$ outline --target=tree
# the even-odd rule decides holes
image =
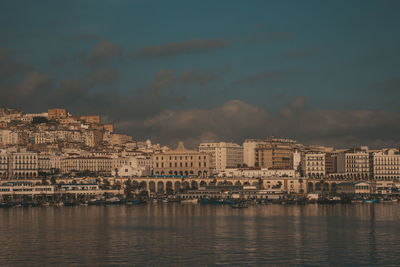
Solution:
[[[134,190],[133,185],[131,179],[128,179],[125,183],[124,193],[126,198],[131,199],[134,197],[133,190]]]

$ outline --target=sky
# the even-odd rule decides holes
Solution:
[[[296,139],[302,143],[346,147],[365,145],[376,147],[400,146],[400,33],[400,1],[392,0],[303,1],[289,0],[218,1],[88,0],[57,1],[3,0],[0,5],[0,107],[21,109],[25,112],[42,112],[50,108],[64,107],[73,114],[101,114],[104,122],[114,122],[118,132],[131,135],[137,140],[150,139],[161,144],[174,146],[180,140],[193,147],[201,141],[229,141],[241,143],[245,139],[272,136]]]

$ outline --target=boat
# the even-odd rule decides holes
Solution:
[[[366,203],[376,203],[379,201],[376,199],[368,199],[363,201]]]
[[[101,205],[102,203],[102,201],[98,199],[92,199],[87,203],[90,205]]]
[[[107,198],[105,201],[106,204],[120,204],[121,200],[117,197],[110,197],[112,198]]]
[[[182,202],[180,203],[185,204],[196,204],[198,203],[198,199],[185,199],[180,201]]]
[[[236,204],[232,204],[231,207],[237,209],[248,208],[248,205],[245,203],[234,203]]]

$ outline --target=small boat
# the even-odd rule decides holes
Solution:
[[[248,205],[245,203],[235,203],[237,204],[232,204],[231,207],[237,209],[248,208]]]
[[[198,199],[185,199],[180,201],[182,202],[180,203],[185,204],[196,204],[198,203]]]
[[[162,202],[164,203],[168,203],[168,199],[163,199]]]
[[[102,203],[102,201],[98,199],[92,199],[87,203],[90,205],[101,205]]]
[[[112,198],[108,198],[105,200],[106,204],[120,204],[121,200],[117,197],[110,197]]]
[[[376,203],[379,201],[376,199],[368,199],[363,201],[366,203]]]

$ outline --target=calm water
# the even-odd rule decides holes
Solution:
[[[239,210],[223,206],[210,206],[175,204],[159,204],[157,205],[96,207],[98,206],[28,208],[0,209],[0,266],[15,265],[27,266],[36,265],[138,265],[260,265],[264,264],[309,265],[329,264],[334,265],[400,265],[400,204],[320,205],[294,206],[272,205],[251,207]]]

